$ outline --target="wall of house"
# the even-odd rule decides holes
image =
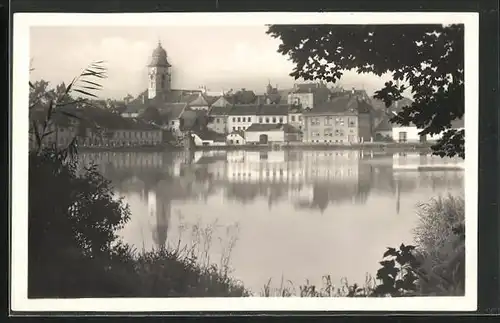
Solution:
[[[94,132],[87,128],[87,133],[81,144],[85,146],[94,146],[98,147],[105,146],[130,146],[153,145],[161,144],[163,139],[163,134],[161,129],[156,130],[139,130],[135,129],[133,130],[123,129],[106,131],[102,135]]]
[[[227,137],[227,143],[230,145],[242,145],[246,144],[246,143],[245,139],[240,136],[241,135],[235,134],[229,134]]]
[[[288,123],[288,116],[286,115],[260,115],[258,116],[257,117],[257,121],[255,122],[262,124],[280,124],[278,123],[284,124]]]
[[[314,106],[314,94],[312,93],[291,93],[288,95],[287,102],[289,104],[301,104],[303,108],[313,108]]]
[[[227,133],[227,121],[226,123],[227,117],[217,116],[212,116],[213,120],[213,121],[208,124],[207,127],[211,130],[218,133],[223,134]]]
[[[401,133],[405,132],[406,134],[406,142],[415,143],[421,142],[420,141],[420,136],[418,133],[421,131],[414,126],[401,127],[393,126],[392,133],[392,137],[394,141],[399,142],[400,134]]]
[[[300,130],[302,130],[304,125],[304,121],[303,118],[302,113],[290,113],[288,116],[288,124],[289,124]]]
[[[76,137],[78,134],[78,128],[76,124],[72,126],[66,127],[57,127],[53,124],[49,124],[45,130],[48,135],[43,138],[41,143],[43,147],[47,147],[55,145],[58,147],[65,147],[69,145],[75,136]],[[36,139],[34,134],[30,134],[30,142],[29,146],[31,150],[36,147]],[[38,131],[41,136],[43,129],[42,125],[38,125]]]
[[[250,131],[245,133],[245,138],[247,143],[256,143],[260,142],[260,135],[264,134],[268,136],[268,141],[269,143],[274,142],[284,142],[285,140],[284,135],[284,131],[280,130],[282,131]]]
[[[204,146],[208,145],[211,146],[215,143],[214,142],[213,140],[204,140],[197,135],[195,134],[191,135],[193,136],[194,142],[196,146]]]
[[[227,132],[229,133],[233,131],[244,130],[246,130],[252,123],[257,122],[257,117],[254,115],[249,115],[241,116],[234,115],[236,116],[228,116],[227,121]]]
[[[359,140],[364,142],[371,141],[373,135],[372,130],[372,122],[370,114],[366,113],[367,114],[360,114],[357,116],[358,122],[358,129],[357,129]]]
[[[306,116],[304,119],[304,131],[303,142],[316,143],[341,143],[345,144],[350,143],[355,143],[359,141],[358,136],[359,125],[358,116],[336,115],[315,115],[313,116]]]

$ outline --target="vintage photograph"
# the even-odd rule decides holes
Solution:
[[[14,147],[26,145],[27,214],[12,217],[26,217],[26,300],[141,298],[219,298],[223,297],[260,299],[315,298],[400,299],[410,297],[460,298],[476,294],[467,280],[476,280],[474,257],[469,254],[470,221],[476,222],[476,214],[468,214],[476,200],[468,195],[466,185],[473,185],[477,170],[465,139],[475,135],[477,118],[477,88],[468,93],[465,75],[477,78],[477,62],[467,63],[466,31],[472,27],[452,14],[419,22],[413,16],[396,25],[389,19],[375,19],[373,23],[347,16],[331,23],[266,21],[245,14],[233,25],[196,18],[197,23],[146,24],[142,24],[108,23],[87,18],[85,24],[34,24],[27,26],[25,79],[23,105],[23,119],[26,142],[14,141]]]

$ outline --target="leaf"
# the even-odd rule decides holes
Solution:
[[[95,95],[80,89],[74,89],[74,91],[78,92],[85,95],[96,98],[98,97]]]
[[[82,82],[92,85],[96,86],[94,87],[102,88],[102,85],[98,84],[98,83],[86,80],[82,80]]]
[[[398,254],[395,248],[392,248],[388,247],[386,252],[383,254],[383,258],[385,258],[389,256],[397,256]]]

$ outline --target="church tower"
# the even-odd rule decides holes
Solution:
[[[153,51],[150,63],[148,66],[149,81],[148,90],[148,98],[153,99],[157,98],[164,99],[167,94],[171,88],[171,80],[170,65],[167,59],[167,54],[165,50],[161,45],[161,42],[159,42],[157,48]]]

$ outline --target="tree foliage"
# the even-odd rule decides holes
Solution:
[[[404,91],[409,88],[413,96],[413,103],[402,110],[391,122],[406,126],[412,123],[419,127],[421,135],[434,135],[444,132],[443,138],[433,147],[434,153],[443,156],[464,156],[464,131],[451,129],[453,120],[460,119],[464,116],[464,25],[287,25],[270,25],[267,32],[272,37],[281,40],[278,52],[291,58],[295,66],[290,75],[297,79],[313,80],[338,81],[346,70],[354,70],[359,73],[372,73],[379,76],[387,74],[393,78],[384,87],[376,92],[374,97],[383,100],[387,108],[395,101],[401,99]],[[401,80],[404,85],[397,85]]]
[[[144,121],[148,122],[152,122],[158,125],[159,125],[165,122],[164,121],[161,116],[159,110],[155,107],[151,106],[147,108],[146,108],[144,112],[142,113],[141,117]]]

